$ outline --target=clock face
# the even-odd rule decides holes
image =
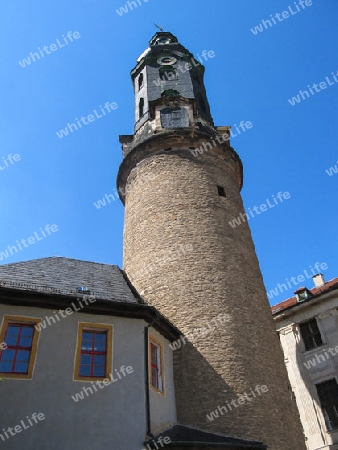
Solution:
[[[156,43],[159,45],[169,44],[171,42],[170,38],[161,38],[159,39],[158,39]]]
[[[164,56],[157,59],[157,63],[161,65],[172,65],[176,63],[177,61],[177,59],[171,56]]]

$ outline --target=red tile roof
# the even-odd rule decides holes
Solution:
[[[317,296],[325,293],[329,291],[334,289],[338,289],[338,278],[335,278],[318,287],[314,287],[313,289],[309,289],[313,296]],[[272,314],[274,315],[282,311],[290,308],[293,307],[298,304],[297,299],[296,297],[292,297],[271,307]]]

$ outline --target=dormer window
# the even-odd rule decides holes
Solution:
[[[83,286],[79,286],[78,288],[77,286],[77,292],[86,294],[90,294],[90,290],[88,288]]]
[[[298,289],[298,290],[294,292],[296,294],[297,302],[302,302],[311,298],[312,298],[312,294],[306,287],[302,287]]]

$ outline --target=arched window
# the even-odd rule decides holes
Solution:
[[[143,82],[144,76],[143,78],[143,73],[141,73],[138,78],[138,89],[140,90],[143,86]]]
[[[162,81],[171,81],[176,79],[176,72],[174,68],[170,66],[168,67],[161,67],[159,71],[159,74]]]
[[[143,116],[144,112],[144,98],[141,97],[139,103],[139,118],[141,118]]]

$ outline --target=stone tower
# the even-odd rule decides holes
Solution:
[[[302,450],[306,448],[295,402],[292,397],[280,346],[275,329],[249,227],[246,221],[233,228],[229,222],[244,212],[240,193],[243,177],[241,160],[229,143],[230,127],[215,127],[212,119],[203,80],[204,68],[178,41],[170,32],[158,32],[151,40],[148,48],[140,57],[131,73],[135,94],[135,134],[120,136],[124,158],[119,171],[117,183],[121,199],[125,206],[123,267],[131,281],[144,298],[192,339],[175,353],[177,410],[179,423],[243,438],[262,441],[272,450]],[[229,320],[221,324],[214,320],[225,313]],[[206,416],[216,409],[219,417],[212,420]]]

